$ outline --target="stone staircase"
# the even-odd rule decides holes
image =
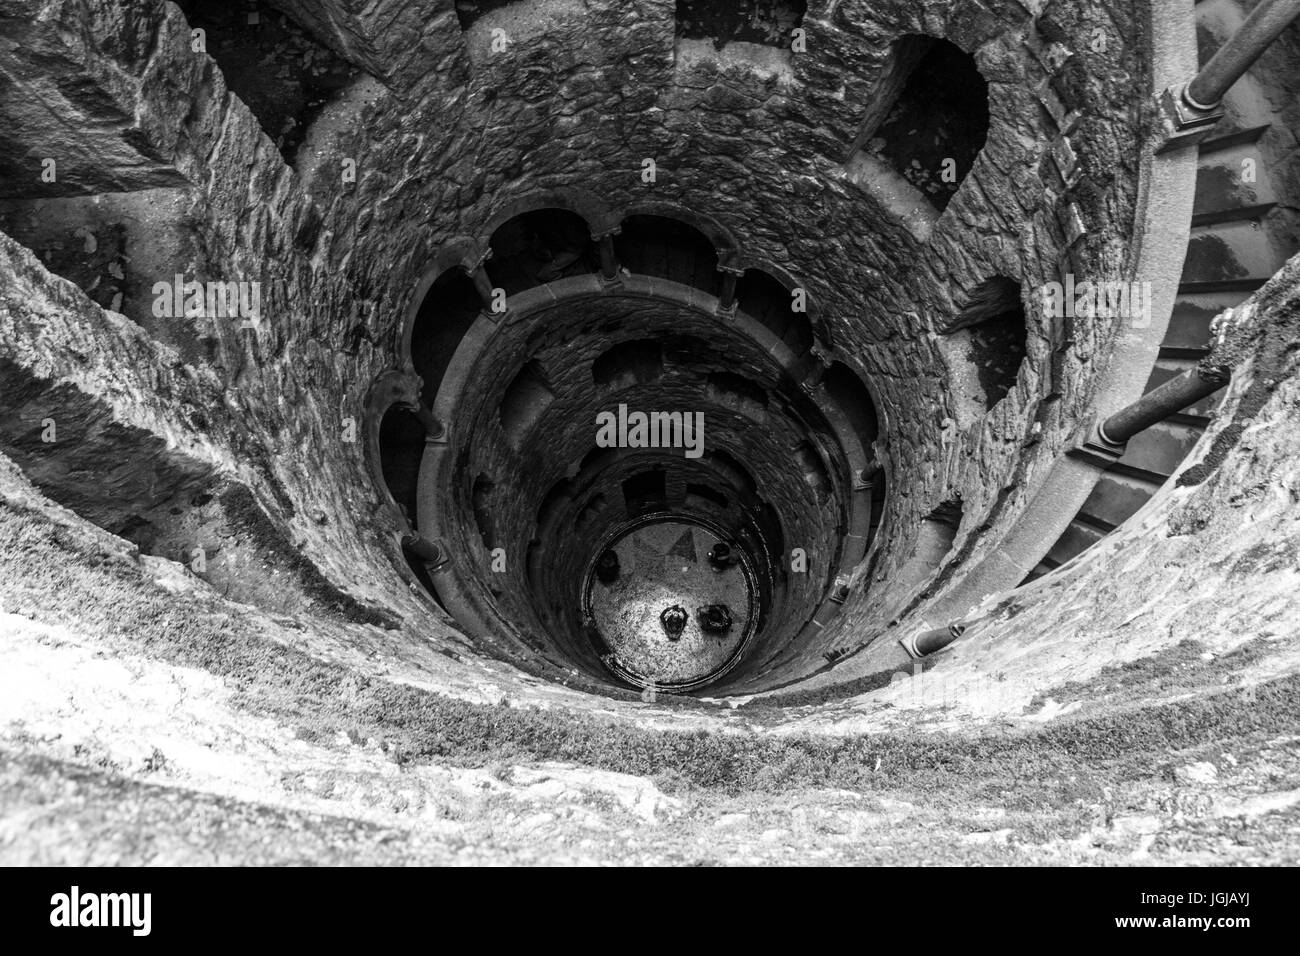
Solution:
[[[1294,107],[1300,72],[1294,68],[1300,45],[1300,27],[1293,25],[1224,98],[1225,115],[1209,138],[1200,143],[1196,195],[1183,274],[1168,329],[1146,387],[1147,392],[1195,365],[1208,352],[1210,323],[1215,315],[1246,300],[1300,250],[1300,211],[1295,208],[1300,163],[1294,117],[1287,115]],[[1107,470],[1071,523],[1027,580],[1033,580],[1065,563],[1101,539],[1137,512],[1179,467],[1209,425],[1222,395],[1220,391],[1139,434],[1128,442],[1124,455]],[[1205,63],[1239,25],[1250,9],[1239,0],[1204,0],[1196,6],[1201,63]]]

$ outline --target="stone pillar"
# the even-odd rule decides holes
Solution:
[[[855,474],[852,488],[856,491],[874,490],[876,480],[882,469],[880,464],[876,459],[872,458]]]
[[[434,416],[430,408],[421,401],[403,403],[400,407],[414,414],[424,427],[426,434],[426,442],[439,443],[445,443],[447,436],[447,429],[445,424]]]
[[[593,234],[592,239],[598,244],[602,279],[606,282],[616,282],[619,277],[619,264],[615,252],[613,237],[621,231],[620,227],[615,226],[598,234]]]
[[[815,344],[809,353],[808,365],[801,385],[804,391],[811,394],[822,385],[830,366],[830,359]]]
[[[476,289],[483,304],[485,311],[491,312],[493,303],[493,287],[484,267],[481,263],[470,274]]]
[[[722,284],[718,299],[718,313],[733,317],[737,308],[737,289],[739,280],[743,274],[743,270],[728,266],[719,265],[718,270],[722,276]]]
[[[486,240],[479,240],[475,248],[461,261],[461,267],[470,277],[483,305],[484,313],[494,318],[503,313],[493,312],[493,287],[484,264],[492,256],[492,251]]]

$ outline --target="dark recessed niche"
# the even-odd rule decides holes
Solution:
[[[854,152],[864,151],[887,164],[919,191],[937,210],[944,210],[973,165],[987,137],[989,123],[988,84],[978,70],[974,58],[947,40],[912,34],[895,41],[854,146]]]
[[[733,42],[752,43],[781,48],[790,48],[792,31],[802,24],[807,8],[806,0],[676,0],[676,35],[681,39],[709,39],[718,50]]]
[[[963,504],[961,498],[954,498],[938,504],[927,516],[925,520],[937,523],[950,529],[954,534],[959,527],[963,517]]]
[[[971,290],[956,317],[945,325],[944,332],[950,332],[978,324],[1005,314],[1019,310],[1023,312],[1020,284],[1015,280],[1002,276],[994,276],[987,279]]]
[[[712,372],[707,377],[707,393],[711,399],[721,404],[729,406],[754,417],[763,418],[768,404],[768,395],[764,388],[744,377],[730,372]]]
[[[960,498],[953,498],[939,504],[921,521],[908,565],[901,570],[901,578],[909,584],[931,578],[951,552],[963,517],[963,505]]]
[[[798,356],[810,351],[815,339],[812,324],[807,311],[795,311],[795,300],[792,291],[767,272],[757,269],[745,270],[737,286],[737,302],[740,310],[760,322],[787,345]]]
[[[718,258],[714,245],[704,233],[690,225],[675,219],[651,215],[631,215],[623,221],[620,232],[614,239],[616,255],[620,263],[632,273],[661,277],[699,289],[711,295],[717,295],[721,287],[721,277],[717,270]]]
[[[849,421],[865,452],[870,455],[879,430],[878,414],[868,389],[859,377],[847,366],[840,362],[832,362],[822,383],[827,394]]]
[[[709,485],[696,483],[687,483],[685,490],[688,500],[693,497],[707,503],[720,510],[726,510],[729,506],[730,502],[727,496]]]
[[[572,483],[567,479],[562,479],[551,487],[539,505],[536,518],[539,528],[544,528],[551,522],[557,518],[563,508],[572,501]]]
[[[998,316],[971,329],[970,359],[976,366],[980,385],[984,393],[986,408],[991,409],[1007,395],[1015,385],[1026,355],[1025,344],[1025,314],[1019,310]]]
[[[706,451],[704,459],[723,479],[727,484],[740,490],[743,495],[747,497],[754,496],[757,492],[757,485],[751,473],[731,455],[722,450]]]
[[[821,457],[811,443],[803,442],[798,445],[794,452],[794,459],[805,481],[815,494],[819,502],[827,500],[832,491],[831,481]]]
[[[662,469],[652,469],[634,475],[621,482],[626,511],[630,517],[650,511],[661,510],[667,506],[666,474]]]
[[[663,351],[660,343],[652,340],[634,340],[616,345],[598,357],[592,364],[592,377],[595,384],[613,388],[623,388],[652,381],[660,377],[663,372]]]
[[[974,365],[986,409],[992,409],[1014,388],[1027,353],[1026,339],[1027,327],[1019,283],[1005,277],[995,276],[978,285],[969,295],[960,313],[945,329],[949,335],[966,341],[965,358]]]
[[[191,27],[204,30],[205,51],[218,63],[229,89],[253,112],[266,135],[276,144],[286,162],[291,165],[311,123],[332,98],[362,74],[282,13],[265,7],[253,8],[228,3],[224,0],[176,0]]]
[[[511,295],[556,279],[595,272],[599,261],[586,221],[579,215],[564,209],[546,208],[524,213],[509,220],[496,229],[490,240],[491,255],[484,265],[492,285]]]
[[[423,381],[422,399],[432,407],[442,381],[462,339],[482,309],[482,302],[469,276],[459,268],[442,274],[432,285],[422,302],[412,329],[411,356],[415,369]]]
[[[489,550],[496,548],[496,538],[495,527],[492,515],[492,498],[496,485],[485,475],[479,475],[474,481],[471,493],[472,510],[484,547]]]
[[[555,395],[537,361],[529,361],[520,371],[507,388],[499,409],[500,422],[508,440],[516,449],[521,447],[534,426],[555,399]]]
[[[604,510],[607,504],[605,496],[601,493],[597,492],[582,508],[579,512],[576,521],[577,528],[581,530],[589,526]]]
[[[492,12],[513,5],[520,0],[456,0],[455,7],[457,18],[462,31],[468,30],[478,19]]]
[[[381,419],[379,441],[382,473],[390,495],[404,511],[408,520],[414,524],[416,513],[418,474],[425,445],[426,429],[413,412],[392,405]]]

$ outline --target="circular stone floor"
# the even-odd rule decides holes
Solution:
[[[641,685],[671,686],[697,683],[723,670],[742,648],[752,628],[755,602],[751,575],[742,554],[739,562],[719,572],[706,560],[711,547],[721,539],[700,524],[677,518],[650,521],[628,530],[608,545],[619,557],[619,578],[607,584],[596,578],[594,566],[588,571],[583,596],[592,622],[610,648],[617,669]],[[732,626],[724,633],[707,633],[701,628],[697,611],[710,604],[725,604],[731,612]],[[682,606],[689,618],[679,638],[672,641],[661,622],[661,612],[673,605]]]

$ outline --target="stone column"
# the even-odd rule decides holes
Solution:
[[[814,345],[809,353],[808,365],[801,386],[805,392],[812,393],[822,385],[831,363],[829,357],[820,349]]]
[[[602,279],[606,282],[613,282],[619,279],[619,264],[615,252],[613,237],[621,232],[621,228],[616,226],[597,234],[592,234],[592,239],[598,244]]]
[[[737,289],[739,280],[743,275],[743,269],[719,264],[718,270],[722,277],[722,286],[718,298],[718,312],[723,315],[734,316],[737,308]]]
[[[461,267],[470,277],[480,298],[485,313],[494,317],[500,314],[493,311],[493,287],[484,264],[492,256],[492,251],[486,240],[479,240],[474,249],[469,252],[461,262]]]

